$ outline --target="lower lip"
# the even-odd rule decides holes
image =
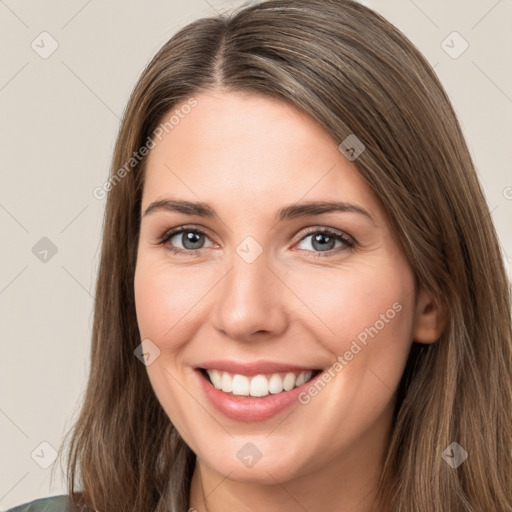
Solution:
[[[284,391],[277,394],[272,394],[262,397],[251,397],[234,395],[226,393],[214,387],[201,372],[200,370],[196,370],[201,386],[207,396],[215,408],[228,417],[235,420],[249,422],[262,421],[268,419],[277,415],[292,405],[298,403],[298,395],[313,384],[316,379],[321,376],[321,372],[315,377],[303,384],[289,391]]]

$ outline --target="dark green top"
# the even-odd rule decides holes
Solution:
[[[17,506],[6,511],[7,512],[68,512],[68,500],[67,495],[60,495],[38,499]]]

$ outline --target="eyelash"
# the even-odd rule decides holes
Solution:
[[[325,234],[346,245],[343,247],[339,247],[335,249],[331,249],[324,251],[318,251],[304,250],[311,254],[312,257],[329,257],[341,251],[353,249],[356,245],[354,239],[345,234],[336,232],[328,228],[317,228],[305,234],[297,243],[301,242],[309,236],[316,234]],[[166,232],[160,237],[158,244],[161,245],[165,245],[176,235],[185,232],[191,232],[201,234],[208,237],[207,233],[202,229],[195,227],[182,226]],[[169,245],[167,249],[176,254],[186,254],[192,256],[199,256],[198,252],[202,249],[181,249]]]

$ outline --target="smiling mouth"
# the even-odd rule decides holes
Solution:
[[[252,397],[257,398],[289,391],[307,383],[323,371],[319,369],[307,370],[303,371],[274,373],[249,376],[238,374],[234,374],[226,371],[211,369],[198,368],[203,377],[215,388],[231,395]]]

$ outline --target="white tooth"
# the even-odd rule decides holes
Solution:
[[[288,391],[294,388],[295,384],[296,378],[295,374],[290,372],[286,374],[285,378],[283,380],[283,386],[284,390]]]
[[[296,380],[295,385],[296,387],[300,386],[306,382],[306,371],[302,371],[298,376]]]
[[[246,376],[235,374],[232,381],[232,391],[234,395],[238,395],[247,396],[249,395],[249,380]]]
[[[218,370],[212,369],[214,370],[207,370],[207,372],[215,388],[220,389],[222,388],[222,380],[221,375],[220,375]]]
[[[291,372],[284,374],[274,373],[269,377],[261,374],[251,378],[240,374],[232,374],[213,369],[208,369],[207,372],[214,387],[227,393],[231,392],[235,395],[244,396],[263,397],[269,394],[276,394],[284,391],[288,391],[303,384],[311,379],[313,371],[302,371],[297,375]]]
[[[278,374],[273,374],[270,379],[269,384],[269,392],[273,394],[275,394],[279,393],[283,391],[283,382],[281,376]]]
[[[221,384],[222,390],[222,391],[227,392],[232,392],[233,380],[231,376],[231,375],[226,372],[222,372]]]
[[[263,375],[257,375],[251,379],[250,386],[250,395],[256,397],[260,397],[265,396],[269,394],[268,383],[267,378]]]

